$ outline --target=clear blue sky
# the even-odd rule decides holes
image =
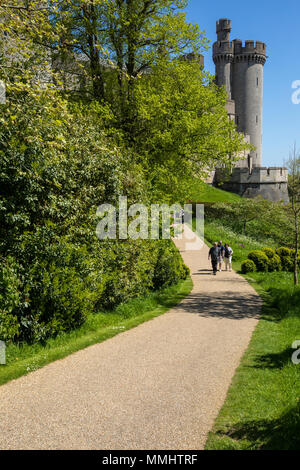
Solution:
[[[201,30],[206,32],[207,38],[211,41],[210,46],[216,41],[216,21],[220,18],[228,18],[232,20],[231,39],[258,40],[266,42],[268,59],[264,67],[264,98],[263,121],[263,166],[281,166],[295,140],[300,150],[300,104],[296,105],[292,103],[292,82],[300,79],[300,4],[299,0],[274,1],[264,0],[239,1],[235,0],[214,0],[210,1],[190,0],[187,10],[187,19],[198,24]],[[214,66],[211,55],[211,49],[204,53],[206,69],[214,74]]]

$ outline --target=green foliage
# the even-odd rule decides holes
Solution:
[[[279,247],[276,251],[277,255],[280,257],[283,271],[293,272],[291,271],[293,271],[294,264],[293,257],[293,252],[290,248],[284,247]]]
[[[159,288],[159,286],[168,286],[179,281],[181,279],[186,279],[190,273],[188,268],[184,264],[180,254],[173,244],[168,244],[167,249],[165,246],[165,242],[161,242],[158,251],[157,256],[157,260],[154,273],[154,288]]]
[[[262,251],[266,254],[269,259],[273,258],[276,253],[275,250],[274,250],[271,248],[266,247],[268,248],[264,248]]]
[[[248,260],[244,260],[241,264],[241,270],[243,274],[246,274],[250,272],[255,272],[256,270],[256,266],[253,260],[247,259]]]
[[[203,177],[207,172],[207,168],[213,167],[217,164],[228,164],[231,157],[245,148],[245,144],[240,134],[236,132],[234,124],[229,121],[225,107],[226,99],[226,93],[216,87],[211,76],[203,71],[201,66],[197,61],[175,60],[169,61],[161,60],[151,69],[151,73],[139,80],[135,87],[138,124],[134,141],[134,145],[137,151],[141,156],[153,189],[152,194],[157,201],[169,197],[173,203],[174,193],[179,200],[189,193],[192,177]]]
[[[249,260],[252,260],[254,263],[258,272],[264,272],[268,271],[268,258],[263,251],[257,250],[250,252],[248,256]]]
[[[269,272],[280,271],[282,268],[281,259],[278,255],[274,253],[273,257],[268,257],[268,270]]]
[[[284,247],[280,247],[276,249],[276,253],[281,257],[281,259],[286,257],[290,257],[292,252],[290,248]]]
[[[252,260],[258,272],[265,272],[270,271],[268,272],[280,271],[282,266],[281,265],[281,261],[280,257],[276,254],[274,250],[270,248],[265,248],[262,250],[257,250],[250,252],[248,256],[249,260]]]
[[[155,274],[159,248],[152,241],[99,241],[96,236],[96,209],[102,203],[116,204],[120,194],[127,195],[130,202],[146,200],[146,184],[140,167],[114,142],[120,138],[117,132],[108,128],[112,118],[108,108],[97,103],[69,103],[51,88],[38,90],[30,87],[24,77],[24,82],[16,85],[12,80],[7,82],[8,104],[0,108],[0,116],[2,123],[0,130],[0,186],[1,190],[0,217],[0,227],[1,281],[4,293],[0,298],[0,333],[3,338],[34,343],[78,327],[83,324],[88,314],[100,308],[112,308],[129,299],[149,293],[153,288],[170,284],[187,275],[181,269],[182,262],[179,255],[170,258],[170,248],[167,242],[160,247],[160,255],[171,262],[169,283],[162,279],[162,285]]]
[[[267,247],[262,250],[266,255],[268,258],[268,270],[269,272],[280,271],[282,267],[280,255],[276,254],[275,250]]]
[[[0,340],[4,340],[6,341],[11,340],[17,337],[19,332],[19,327],[17,318],[14,314],[15,310],[20,304],[20,299],[21,295],[20,288],[20,283],[16,271],[17,265],[13,258],[9,257],[6,260],[1,262],[0,267]]]
[[[217,217],[221,219],[226,225],[235,231],[254,238],[263,240],[271,238],[274,228],[274,236],[276,230],[276,241],[280,233],[278,229],[278,224],[274,223],[277,219],[279,208],[273,203],[260,197],[254,198],[240,198],[236,200],[214,204],[207,214],[210,218]]]

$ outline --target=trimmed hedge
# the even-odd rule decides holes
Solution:
[[[285,247],[281,247],[275,250],[268,248],[264,248],[261,252],[260,250],[252,251],[248,256],[248,260],[245,260],[242,264],[242,272],[246,273],[248,269],[252,270],[253,266],[247,261],[251,260],[254,264],[257,271],[263,272],[267,272],[282,271],[293,272],[294,268],[294,262],[295,250]],[[300,270],[300,254],[298,257],[298,267]]]
[[[279,255],[281,259],[286,257],[290,257],[291,255],[292,250],[289,248],[285,247],[281,247],[276,249],[276,254],[278,254]]]
[[[282,266],[280,257],[274,252],[274,253],[273,257],[269,257],[268,260],[268,270],[269,272],[280,271],[282,270]]]
[[[276,253],[275,250],[274,250],[271,248],[265,248],[261,251],[263,251],[269,259],[272,259]]]
[[[253,261],[256,267],[256,270],[259,272],[265,272],[268,270],[268,266],[269,260],[267,256],[264,252],[259,250],[255,250],[255,251],[250,252],[248,256],[248,259]]]
[[[281,247],[276,250],[276,252],[280,257],[283,271],[293,272],[294,268],[294,261],[295,251],[296,250],[285,247]],[[300,270],[300,254],[297,261],[298,267]]]
[[[246,274],[250,272],[255,272],[256,270],[256,266],[254,262],[252,260],[248,259],[244,261],[243,261],[241,265],[241,270],[243,274]]]

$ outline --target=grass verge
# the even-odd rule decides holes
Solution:
[[[249,346],[237,370],[223,406],[206,443],[206,450],[294,450],[300,448],[300,365],[295,365],[292,361],[292,356],[295,351],[291,345],[300,338],[300,288],[294,288],[292,274],[284,272],[277,273],[252,273],[244,277],[253,285],[264,301],[261,318],[253,335]],[[235,269],[239,272],[241,260],[246,259],[250,250],[265,246],[249,238],[241,236],[216,223],[206,223],[206,240],[210,242],[220,239],[231,242],[235,253]]]
[[[106,313],[100,312],[96,314],[90,315],[84,325],[80,328],[75,330],[50,339],[43,344],[38,343],[33,345],[24,344],[22,345],[8,344],[7,348],[7,363],[4,367],[0,365],[0,385],[36,370],[56,360],[61,359],[70,354],[94,344],[99,343],[120,333],[135,327],[158,316],[163,314],[178,303],[189,294],[193,286],[191,278],[177,284],[151,294],[143,298],[134,299],[117,307],[113,312]]]

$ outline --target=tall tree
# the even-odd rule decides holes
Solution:
[[[225,107],[227,97],[225,92],[214,84],[213,77],[204,71],[196,55],[195,60],[176,59],[168,60],[163,58],[153,67],[150,74],[140,78],[136,87],[136,125],[133,132],[134,140],[132,144],[136,151],[141,156],[141,162],[146,168],[148,178],[158,198],[173,197],[178,194],[179,200],[189,197],[190,182],[192,177],[205,178],[209,169],[222,164],[231,164],[242,150],[247,148],[242,135],[236,132],[234,123],[229,121]]]
[[[289,171],[289,178],[288,187],[289,191],[290,203],[284,207],[290,219],[292,219],[294,228],[294,284],[298,285],[299,281],[298,276],[298,266],[299,244],[300,213],[300,154],[297,150],[295,142],[293,149],[290,153],[289,160],[285,163]]]
[[[133,111],[135,104],[134,86],[140,74],[150,69],[162,55],[170,58],[191,50],[199,51],[205,47],[207,43],[205,36],[201,33],[198,26],[187,22],[184,10],[187,4],[187,0],[54,0],[50,2],[54,13],[51,17],[51,21],[61,36],[62,51],[68,51],[74,55],[74,60],[84,58],[86,60],[93,84],[93,94],[96,99],[105,99],[105,85],[103,76],[108,67],[115,71],[117,92],[114,98],[118,97],[118,105],[123,126],[130,128],[134,115]]]

